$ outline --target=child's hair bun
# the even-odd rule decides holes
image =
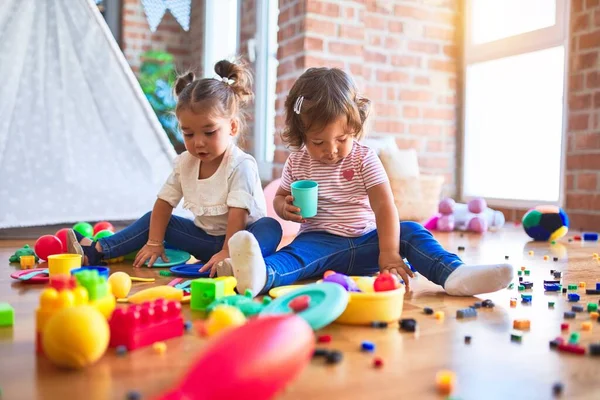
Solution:
[[[188,72],[188,73],[179,77],[176,82],[174,90],[176,95],[179,96],[184,89],[195,80],[195,76],[193,72]]]
[[[214,70],[219,77],[228,79],[232,83],[228,83],[238,98],[241,106],[251,101],[253,96],[252,87],[252,74],[248,66],[242,61],[231,62],[227,60],[221,60],[215,64]]]

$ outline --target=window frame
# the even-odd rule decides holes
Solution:
[[[556,0],[556,23],[552,26],[480,44],[473,44],[472,39],[471,21],[473,0],[466,0],[464,4],[464,13],[463,26],[464,30],[461,80],[462,84],[461,91],[462,105],[460,113],[460,143],[459,195],[461,201],[466,202],[479,196],[468,195],[464,192],[467,134],[465,129],[466,117],[468,105],[466,101],[467,87],[467,69],[469,65],[533,52],[563,45],[564,50],[563,99],[562,137],[561,142],[559,192],[557,201],[515,199],[485,198],[489,206],[527,209],[540,204],[551,204],[561,206],[565,205],[567,132],[568,114],[568,86],[570,46],[569,35],[570,0]]]

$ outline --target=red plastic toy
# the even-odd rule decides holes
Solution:
[[[114,233],[114,227],[111,223],[106,221],[96,223],[93,227],[93,235],[95,235],[99,232],[103,230],[108,230]]]
[[[58,275],[50,278],[49,282],[49,286],[53,288],[58,291],[67,290],[74,290],[77,284],[76,280],[74,276]]]
[[[35,254],[42,260],[47,260],[48,256],[56,254],[61,254],[63,250],[62,243],[59,238],[53,235],[43,235],[35,242],[34,249]]]
[[[374,290],[377,292],[394,290],[398,287],[398,283],[396,278],[392,274],[388,273],[383,273],[378,275],[374,282]]]
[[[145,302],[140,305],[131,305],[125,308],[119,308],[114,311],[109,321],[110,331],[110,340],[109,347],[125,346],[129,351],[150,345],[158,341],[161,341],[175,337],[182,336],[184,332],[184,322],[181,313],[181,306],[179,301],[166,301],[163,299],[159,299],[153,302]]]
[[[291,301],[290,301],[288,305],[293,311],[297,313],[302,311],[308,308],[310,304],[310,297],[307,295],[302,295],[295,298]]]
[[[70,228],[65,228],[58,230],[55,235],[61,242],[62,246],[62,252],[65,253],[67,252],[67,232]]]
[[[261,316],[249,320],[246,324],[223,333],[208,341],[197,360],[193,364],[181,382],[175,388],[157,398],[163,400],[216,400],[243,399],[262,400],[271,399],[296,377],[310,362],[314,349],[314,334],[312,328],[300,317],[294,314]],[[222,371],[227,371],[225,379]]]

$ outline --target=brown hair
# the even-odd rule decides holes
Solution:
[[[179,76],[175,84],[174,91],[177,98],[176,113],[184,109],[188,109],[194,112],[198,112],[197,106],[202,102],[207,101],[211,102],[221,116],[234,118],[238,120],[239,132],[243,132],[245,127],[246,112],[245,108],[253,99],[252,84],[252,75],[250,70],[244,62],[240,61],[233,62],[222,60],[215,63],[214,70],[219,78],[207,78],[195,79],[194,72],[189,72],[183,75]]]
[[[360,140],[364,134],[364,124],[368,116],[371,103],[369,99],[359,96],[357,88],[349,75],[337,68],[310,68],[297,79],[290,91],[285,102],[285,127],[281,135],[284,143],[293,148],[300,149],[305,142],[306,132],[312,129],[320,129],[341,116],[345,116],[347,120],[347,127],[353,136]],[[302,97],[299,114],[296,110],[299,97]]]

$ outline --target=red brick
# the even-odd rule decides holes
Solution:
[[[387,30],[387,26],[388,20],[385,18],[381,16],[374,14],[370,13],[370,14],[365,15],[364,20],[365,27],[368,29],[373,29],[377,30],[386,31]]]
[[[590,93],[586,94],[579,95],[571,94],[569,97],[569,110],[581,110],[590,109],[592,102],[592,97]]]
[[[590,211],[592,210],[596,211],[600,210],[600,194],[576,193],[568,193],[566,202],[569,209],[584,210]]]
[[[598,173],[585,173],[581,172],[577,174],[577,190],[586,190],[595,191],[598,187]]]
[[[383,116],[394,117],[399,115],[399,105],[392,103],[378,103],[374,106],[376,113],[377,116]]]
[[[445,141],[441,140],[435,140],[429,139],[428,141],[427,139],[426,150],[427,152],[431,152],[440,153],[447,151],[447,147],[448,147]]]
[[[403,67],[405,66],[416,67],[420,67],[421,63],[421,59],[420,57],[404,55],[392,55],[392,57],[391,61],[392,65],[397,66]]]
[[[304,60],[305,58],[305,67],[327,67],[344,69],[345,65],[343,60],[336,59],[334,60],[330,59],[326,59],[319,57],[311,55],[305,55]]]
[[[420,151],[422,147],[422,141],[418,139],[414,139],[404,138],[400,137],[395,139],[396,144],[399,149],[415,149],[418,151]]]
[[[376,70],[376,78],[378,82],[385,82],[404,83],[408,82],[409,78],[408,74],[401,71],[395,70],[390,71],[380,70]]]
[[[455,45],[445,45],[443,49],[444,54],[451,58],[456,59],[458,56],[458,47]]]
[[[383,44],[385,40],[385,35],[381,34],[370,34],[368,37],[368,44],[371,46],[381,47]]]
[[[599,109],[600,107],[600,91],[597,91],[594,95],[593,104],[595,105],[593,105],[595,109]]]
[[[325,36],[331,37],[336,35],[337,28],[337,24],[333,23],[329,21],[325,21],[314,18],[309,15],[307,15],[304,20],[305,30],[307,32],[324,35]]]
[[[600,65],[598,62],[598,55],[599,53],[598,50],[582,54],[578,54],[571,59],[575,61],[574,62],[573,69],[576,71],[588,69],[599,69]]]
[[[409,134],[421,135],[434,136],[439,136],[442,130],[441,126],[437,125],[427,124],[411,124],[409,127]]]
[[[317,0],[311,0],[306,2],[307,10],[308,13],[314,13],[318,15],[326,16],[331,17],[340,17],[340,8],[338,4]]]
[[[374,128],[376,133],[404,133],[404,126],[401,122],[385,120],[379,119],[375,121]],[[377,107],[377,112],[380,107],[381,106]]]
[[[566,178],[566,189],[569,190],[574,190],[575,186],[575,177],[576,175],[572,173],[567,173]]]
[[[419,165],[424,168],[440,169],[444,169],[449,168],[449,161],[447,157],[438,157],[424,156],[419,158]]]
[[[345,25],[340,25],[339,32],[339,37],[346,38],[356,40],[364,41],[365,37],[365,33],[362,27],[363,26]]]
[[[412,40],[408,42],[408,50],[410,51],[429,54],[435,54],[439,53],[440,47],[439,45],[435,43],[419,41]]]
[[[375,51],[365,50],[364,53],[364,57],[366,62],[367,62],[382,63],[380,64],[386,63],[387,59],[387,58],[386,54],[381,52]]]
[[[390,51],[392,51],[400,49],[402,41],[402,39],[395,37],[391,36],[387,36],[385,39],[385,48]]]
[[[273,161],[276,163],[281,164],[285,163],[289,155],[289,151],[282,149],[276,149],[274,153]]]
[[[396,88],[392,87],[388,87],[387,90],[387,97],[388,101],[393,101],[397,100]]]
[[[433,99],[433,95],[431,92],[420,90],[415,91],[413,90],[400,90],[400,100],[404,101],[425,102],[429,102]]]
[[[600,9],[599,9],[594,12],[594,26],[596,27],[600,27]]]
[[[287,57],[298,54],[303,50],[304,46],[304,37],[300,36],[287,41],[280,45],[278,49],[278,59],[281,60]]]
[[[349,19],[354,19],[357,13],[356,14],[356,9],[352,7],[344,7],[344,11],[343,12],[344,18]]]
[[[403,117],[408,119],[412,119],[419,118],[420,116],[420,109],[419,107],[409,106],[404,106],[403,109]]]
[[[305,50],[314,51],[322,51],[323,49],[323,43],[324,43],[323,39],[319,38],[311,37],[306,37],[304,46]]]
[[[593,8],[598,6],[600,4],[600,0],[585,0],[585,4],[586,10],[589,10]]]
[[[427,119],[442,120],[446,120],[450,121],[455,120],[456,116],[456,111],[452,109],[436,109],[426,108],[424,111],[424,118]]]
[[[394,5],[394,15],[401,17],[409,17],[410,19],[425,20],[429,20],[429,12],[426,10],[420,8],[408,6],[400,5]]]
[[[597,230],[600,225],[600,214],[597,213],[593,214],[589,211],[585,212],[576,212],[569,209],[567,210],[571,226],[574,226],[581,230]]]
[[[391,20],[388,23],[388,28],[389,32],[396,33],[402,33],[403,31],[403,26],[402,22]]]
[[[341,55],[353,57],[361,56],[363,51],[363,46],[358,44],[352,44],[344,42],[328,42],[328,51],[334,55]]]
[[[591,14],[587,13],[574,17],[574,21],[572,23],[572,32],[579,32],[584,31],[588,29],[590,25]]]
[[[363,67],[362,63],[351,63],[350,66],[350,71],[353,76],[357,78],[357,79],[363,75],[364,68]]]
[[[385,89],[385,85],[381,85],[367,84],[365,90],[365,95],[366,97],[371,99],[371,100],[384,98]]]
[[[586,86],[588,89],[591,88],[596,88],[600,87],[600,72],[596,71],[592,71],[587,73],[586,78]]]
[[[569,90],[572,91],[578,91],[584,88],[584,75],[583,73],[579,73],[574,75],[572,73],[569,77]]]
[[[600,150],[600,132],[591,133],[587,134],[581,133],[574,135],[575,141],[575,150]]]
[[[417,85],[429,85],[430,83],[430,78],[426,76],[415,76],[413,80],[413,84],[414,83]]]
[[[425,38],[442,40],[447,41],[453,41],[455,38],[455,33],[454,29],[441,28],[433,26],[425,26],[424,33]]]
[[[583,114],[577,114],[573,115],[573,114],[569,115],[568,130],[571,131],[575,131],[584,130],[588,129],[589,125],[590,116],[587,112]]]
[[[600,153],[586,154],[572,154],[567,156],[567,160],[566,164],[567,170],[573,171],[576,170],[600,170]]]
[[[457,100],[456,95],[452,95],[450,96],[438,96],[437,101],[438,104],[449,105],[455,105],[457,104]]]
[[[572,11],[575,12],[579,12],[583,10],[583,8],[584,0],[572,0]]]
[[[600,47],[600,29],[584,34],[579,38],[579,49],[587,49]]]
[[[428,67],[433,70],[448,72],[455,73],[457,72],[457,66],[456,61],[452,60],[429,60],[428,63]]]

